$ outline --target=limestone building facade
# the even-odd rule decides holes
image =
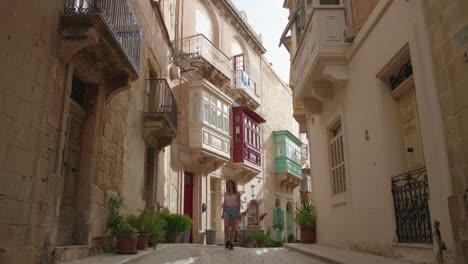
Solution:
[[[2,127],[0,141],[0,236],[7,238],[0,241],[0,263],[51,263],[100,253],[110,243],[106,227],[108,198],[120,193],[124,197],[124,213],[135,213],[144,208],[158,210],[164,206],[172,212],[190,214],[194,221],[191,243],[203,243],[204,230],[213,227],[222,235],[221,203],[226,179],[233,179],[241,189],[246,228],[267,230],[274,225],[273,208],[280,207],[291,216],[294,212],[300,175],[292,171],[297,165],[298,125],[292,116],[291,90],[278,76],[263,56],[265,50],[258,36],[249,25],[244,14],[238,11],[230,1],[201,1],[69,0],[46,3],[34,2],[25,7],[21,1],[4,3],[0,12],[2,16],[1,67],[0,103]],[[275,145],[273,131],[283,131],[286,136]],[[280,234],[281,239],[294,232],[292,227]],[[290,166],[277,170],[276,162]]]
[[[463,129],[466,85],[466,61],[464,57],[467,50],[466,31],[468,9],[465,1],[395,1],[389,0],[371,1],[285,0],[284,7],[290,9],[290,19],[281,40],[291,54],[291,72],[290,85],[293,90],[294,116],[299,123],[301,132],[307,132],[309,138],[313,201],[318,211],[318,242],[324,244],[387,256],[417,263],[466,263],[466,173],[463,173],[464,133]]]

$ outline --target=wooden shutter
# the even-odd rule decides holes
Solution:
[[[332,138],[330,142],[331,156],[332,178],[332,193],[335,194],[346,192],[346,174],[344,154],[344,150],[343,135],[340,124],[337,128],[333,129],[332,134]]]

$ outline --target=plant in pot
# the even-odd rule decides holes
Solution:
[[[161,214],[155,213],[157,212],[152,211],[152,223],[153,223],[150,228],[149,243],[149,245],[153,247],[154,248],[157,246],[160,241],[162,241],[165,236],[165,233],[166,223],[160,215]]]
[[[137,229],[133,227],[128,223],[127,219],[123,217],[120,213],[120,209],[122,205],[123,200],[121,196],[116,196],[118,197],[111,198],[108,203],[109,207],[109,214],[108,219],[107,226],[111,233],[117,240],[117,253],[128,254],[133,254],[137,253],[136,247],[137,245]]]
[[[299,225],[302,243],[315,243],[315,235],[316,219],[317,217],[315,207],[309,203],[303,203],[301,208],[297,210],[295,220],[295,222]]]
[[[245,242],[245,246],[249,248],[254,248],[255,246],[255,242],[252,236],[250,235],[246,237]]]
[[[216,230],[213,228],[209,228],[211,229],[205,230],[206,234],[206,244],[209,245],[214,245],[216,240]]]
[[[192,224],[192,220],[188,216],[177,214],[170,214],[170,215],[166,217],[167,227],[169,234],[169,238],[170,242],[176,243],[180,243],[182,233],[188,230]]]
[[[160,221],[156,212],[152,211],[148,209],[143,209],[138,217],[133,215],[128,216],[127,220],[130,225],[134,227],[138,230],[139,234],[137,238],[137,250],[143,250],[147,248],[150,237],[154,237],[152,239],[153,243],[152,244],[154,248],[159,241],[158,236],[159,238],[162,229]]]
[[[254,230],[251,235],[253,239],[254,241],[255,239],[258,248],[262,248],[266,247],[266,242],[270,239],[268,235],[262,232],[255,230]]]

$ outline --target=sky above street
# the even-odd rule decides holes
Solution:
[[[254,28],[257,33],[262,35],[263,44],[267,50],[266,57],[273,65],[273,67],[285,83],[289,83],[289,69],[290,65],[289,54],[284,46],[278,47],[279,40],[284,29],[288,21],[288,11],[282,7],[284,0],[231,0],[237,7],[240,11],[244,10],[247,15],[249,24]]]

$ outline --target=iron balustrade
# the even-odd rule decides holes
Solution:
[[[427,173],[425,168],[421,168],[398,176],[392,177],[392,190],[395,214],[396,222],[396,231],[399,244],[400,243],[411,243],[432,244],[433,241],[430,214],[428,203],[429,197],[429,190]]]
[[[234,89],[242,89],[246,91],[250,96],[255,98],[257,97],[256,92],[256,85],[254,81],[242,70],[238,70],[234,71],[233,76],[232,85]]]
[[[394,90],[402,83],[407,79],[413,75],[413,70],[411,60],[410,60],[402,66],[402,67],[396,76],[391,76],[390,80],[391,82],[391,86],[392,90]]]
[[[145,114],[145,119],[153,119],[154,116],[164,116],[172,127],[177,131],[178,123],[178,106],[174,96],[171,89],[169,85],[165,79],[146,79],[147,85],[147,91],[149,92],[148,101],[146,105]]]
[[[202,34],[199,34],[181,39],[180,42],[176,42],[176,47],[180,47],[182,52],[191,54],[195,54],[200,56],[219,70],[227,77],[231,77],[231,59],[226,55],[219,49],[207,38]]]
[[[134,68],[138,73],[140,61],[141,37],[142,36],[140,27],[132,10],[128,3],[128,0],[64,0],[64,14],[73,15],[83,15],[96,14],[100,16],[112,32],[116,40],[131,62]]]

